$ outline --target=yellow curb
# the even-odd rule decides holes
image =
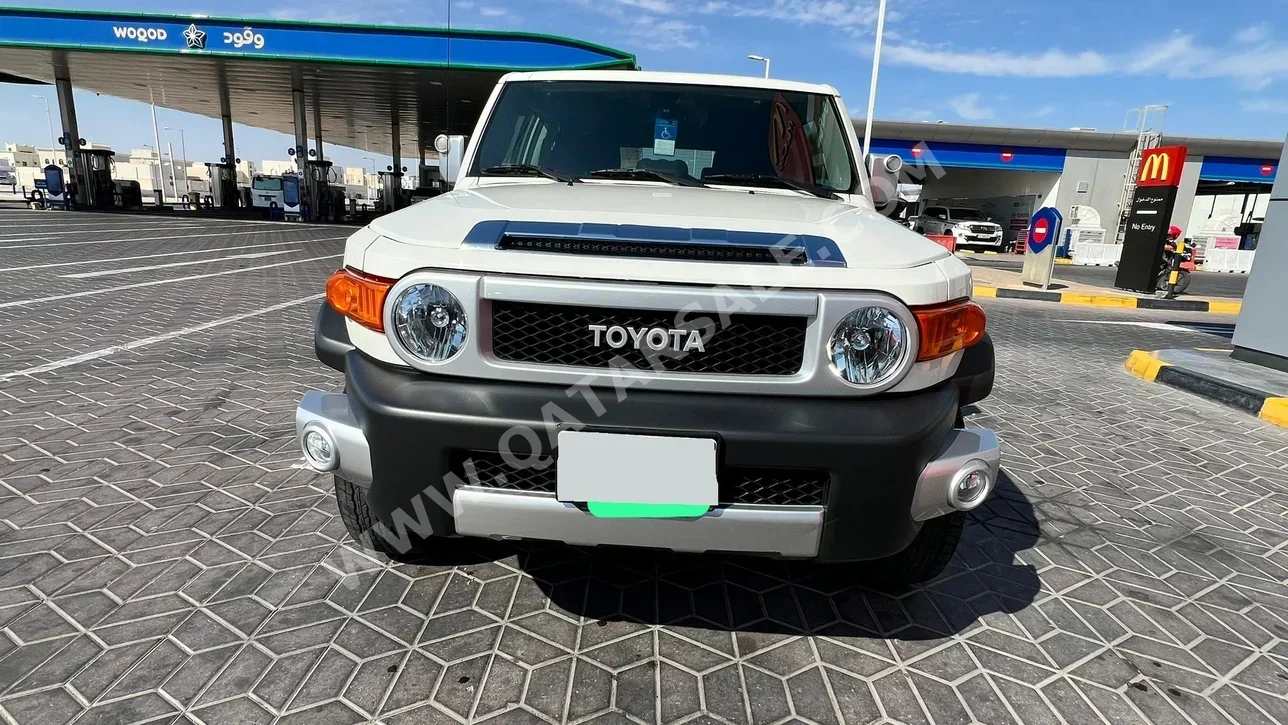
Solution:
[[[1111,295],[1098,295],[1071,293],[1063,293],[1060,302],[1068,304],[1103,307],[1124,308],[1136,308],[1139,304],[1137,298]]]
[[[988,255],[995,255],[999,253],[995,251],[987,251],[987,250],[983,252],[983,254]]]
[[[974,286],[973,289],[973,297],[997,297],[998,288],[994,287]]]
[[[1072,260],[1064,258],[1058,258],[1055,260],[1055,264],[1060,265],[1072,265]]]
[[[1144,380],[1151,382],[1155,381],[1161,368],[1168,366],[1156,357],[1154,353],[1142,350],[1134,350],[1126,361],[1125,368],[1129,373]]]
[[[1288,428],[1288,398],[1267,398],[1264,402],[1259,414],[1260,418],[1270,423],[1281,427]]]
[[[1209,301],[1209,312],[1213,313],[1228,314],[1240,314],[1241,310],[1241,301],[1226,302],[1224,301]]]

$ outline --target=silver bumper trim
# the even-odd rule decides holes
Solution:
[[[453,493],[453,508],[457,533],[471,536],[553,540],[575,545],[616,545],[655,548],[689,553],[720,552],[771,554],[791,558],[811,558],[818,554],[824,514],[823,507],[729,506],[695,519],[611,519],[595,517],[570,504],[561,503],[549,494],[502,492],[474,487],[461,487]]]
[[[368,487],[372,481],[372,472],[370,452],[366,438],[350,406],[346,395],[312,390],[306,392],[297,407],[296,416],[296,426],[297,442],[301,443],[305,427],[315,422],[330,433],[335,442],[339,460],[335,473],[350,482]]]
[[[989,495],[995,487],[1000,468],[1000,446],[995,432],[983,429],[956,429],[937,456],[929,462],[919,477],[911,511],[913,520],[920,521],[948,514],[958,510],[950,501],[950,491],[957,482],[957,475],[971,460],[980,460],[986,464],[990,474],[990,489],[983,494],[976,505]]]

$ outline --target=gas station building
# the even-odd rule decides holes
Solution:
[[[1233,235],[1233,228],[1264,214],[1284,146],[1282,141],[1243,140],[1129,132],[1105,132],[1089,130],[1057,130],[930,123],[874,121],[873,154],[900,156],[905,161],[905,181],[921,184],[919,208],[929,203],[976,208],[991,214],[1011,234],[1025,227],[1036,209],[1051,205],[1061,212],[1068,225],[1102,229],[1106,243],[1119,239],[1121,221],[1130,205],[1138,151],[1159,146],[1188,146],[1172,223],[1194,236],[1221,231]]]
[[[224,155],[213,168],[212,183],[216,206],[235,207],[237,151],[233,121],[294,136],[293,156],[305,159],[301,195],[315,203],[327,180],[326,142],[378,152],[393,157],[384,182],[387,189],[400,189],[403,171],[416,166],[422,182],[426,177],[425,152],[438,134],[461,136],[470,133],[498,77],[509,71],[637,67],[635,55],[577,40],[541,34],[129,13],[0,8],[0,82],[54,84],[58,94],[61,143],[67,152],[79,206],[98,206],[104,190],[94,183],[111,154],[82,147],[88,124],[77,116],[72,87],[222,119]]]

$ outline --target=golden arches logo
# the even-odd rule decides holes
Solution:
[[[1158,153],[1149,156],[1142,162],[1140,178],[1140,182],[1154,181],[1167,182],[1170,178],[1170,156],[1166,153]]]

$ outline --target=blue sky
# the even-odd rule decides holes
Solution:
[[[1166,130],[1179,134],[1281,139],[1288,130],[1288,0],[891,0],[876,114],[877,118],[1121,130],[1126,110],[1146,104],[1169,104]],[[635,52],[646,69],[758,74],[761,66],[744,58],[749,52],[770,57],[774,76],[831,84],[840,89],[855,116],[866,108],[877,0],[451,0],[452,26],[523,30],[572,36]],[[448,23],[448,0],[222,0],[157,4],[83,0],[44,4],[60,7],[443,26]],[[147,105],[83,94],[77,100],[84,137],[122,150],[153,143]],[[43,106],[30,96],[40,88],[0,85],[0,140],[49,145]],[[186,128],[189,158],[210,161],[221,155],[218,122],[159,109],[160,124]],[[278,133],[238,128],[239,155],[249,159],[282,158],[291,141]],[[342,164],[361,165],[364,152],[339,150],[332,157]]]

